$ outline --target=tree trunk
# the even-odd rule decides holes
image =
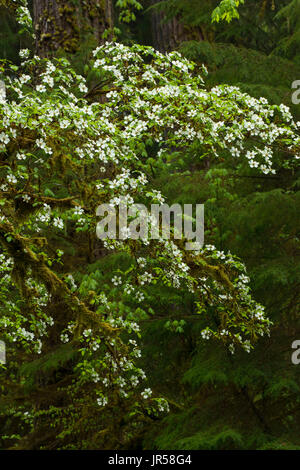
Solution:
[[[36,37],[36,51],[38,55],[43,56],[51,55],[60,49],[70,53],[76,52],[88,35],[93,35],[98,45],[103,42],[102,35],[106,29],[111,29],[113,25],[113,0],[79,0],[76,5],[70,0],[33,0],[34,25]]]
[[[157,10],[152,10],[151,19],[152,41],[154,48],[162,52],[166,52],[172,50],[177,49],[182,42],[194,39],[199,40],[203,39],[201,32],[199,28],[191,28],[186,26],[181,23],[178,17],[174,17],[168,20],[167,21],[163,11]],[[154,5],[159,2],[157,0],[151,0],[151,4]]]

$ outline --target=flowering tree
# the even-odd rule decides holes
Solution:
[[[249,165],[255,172],[274,173],[280,165],[291,166],[295,164],[299,150],[299,123],[295,123],[286,106],[270,106],[265,99],[255,100],[235,87],[219,86],[207,91],[204,84],[205,69],[187,61],[175,52],[164,55],[149,47],[107,43],[95,50],[90,68],[98,84],[89,89],[84,78],[76,74],[65,59],[46,59],[31,55],[28,50],[20,51],[22,65],[18,67],[4,63],[1,68],[6,87],[0,102],[0,210],[1,278],[0,283],[1,335],[10,350],[10,362],[3,370],[8,386],[19,393],[26,373],[34,364],[50,363],[54,353],[52,377],[38,377],[42,397],[35,406],[36,397],[27,397],[20,407],[21,418],[24,422],[24,434],[39,432],[51,421],[55,438],[59,436],[67,449],[78,438],[84,447],[87,435],[96,436],[95,445],[105,441],[105,434],[111,425],[121,442],[120,424],[123,414],[114,410],[126,409],[135,423],[151,415],[166,412],[169,404],[162,398],[153,398],[143,370],[138,365],[139,320],[152,313],[148,306],[149,288],[162,285],[192,295],[199,314],[207,318],[207,327],[201,331],[202,338],[222,341],[231,352],[240,347],[249,352],[258,337],[268,333],[270,323],[262,307],[252,299],[245,267],[235,256],[207,245],[196,252],[185,251],[183,241],[141,238],[134,241],[123,234],[122,240],[96,240],[96,209],[102,203],[118,205],[122,197],[130,208],[136,201],[148,205],[164,202],[163,195],[151,187],[151,172],[162,165],[167,165],[169,154],[191,155],[195,158],[228,159],[235,165]],[[97,259],[118,252],[126,256],[126,268],[107,263],[110,271],[105,280],[99,270],[90,268]],[[16,373],[21,363],[28,363],[20,380]],[[26,446],[26,437],[20,444]]]

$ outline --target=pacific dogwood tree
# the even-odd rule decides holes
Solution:
[[[59,436],[64,439],[79,428],[81,420],[96,416],[109,416],[116,406],[128,407],[141,414],[147,409],[154,413],[166,412],[167,401],[154,395],[146,382],[145,372],[135,362],[141,353],[139,346],[139,324],[131,319],[130,312],[146,306],[149,286],[165,285],[192,294],[199,314],[207,318],[207,327],[201,331],[202,338],[222,341],[232,353],[238,346],[249,352],[258,337],[268,334],[270,323],[262,307],[252,298],[245,266],[237,257],[208,245],[195,252],[185,251],[183,241],[144,238],[100,241],[96,238],[97,208],[102,202],[117,206],[122,198],[130,208],[136,202],[145,204],[164,203],[163,195],[151,187],[150,158],[152,165],[166,164],[169,153],[191,154],[212,159],[227,158],[235,165],[248,164],[255,172],[274,173],[279,165],[294,166],[299,154],[299,123],[295,123],[287,107],[269,105],[265,99],[254,99],[236,87],[221,85],[207,91],[203,78],[207,70],[188,61],[176,52],[163,55],[148,47],[108,43],[95,49],[91,67],[99,85],[89,89],[85,79],[74,71],[66,59],[46,59],[31,55],[29,50],[21,50],[21,67],[2,63],[1,70],[5,85],[0,104],[0,211],[1,277],[0,281],[1,337],[10,349],[13,365],[8,364],[3,373],[12,388],[22,385],[22,379],[12,374],[10,368],[44,357],[47,361],[53,351],[72,350],[72,363],[68,378],[56,379],[56,396],[37,408],[28,397],[20,406],[22,418],[31,429],[38,416],[42,428],[47,415],[55,423],[59,423]],[[95,274],[91,290],[76,282],[77,271],[85,273],[98,248],[104,257],[114,252],[125,253],[131,263],[126,270],[112,268],[109,282],[105,283]],[[212,324],[209,317],[212,310],[218,321]],[[73,246],[64,253],[63,243]]]

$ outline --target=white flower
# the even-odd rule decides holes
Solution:
[[[44,83],[48,85],[52,88],[54,85],[54,81],[53,77],[49,76],[50,75],[46,75],[43,77],[43,81],[42,79],[43,83]]]
[[[70,125],[70,121],[66,119],[65,119],[61,121],[60,122],[59,124],[62,129],[66,128]]]
[[[145,298],[144,294],[143,293],[138,291],[137,293],[136,291],[135,298],[137,301],[138,302],[142,302]]]
[[[212,335],[211,331],[210,330],[206,328],[207,329],[202,330],[201,333],[202,338],[208,340]]]
[[[74,212],[74,215],[79,216],[83,215],[84,211],[84,209],[82,207],[79,206],[75,207],[75,208],[73,212]]]
[[[52,154],[53,152],[51,148],[47,147],[47,146],[44,140],[42,139],[37,139],[36,141],[36,145],[41,148],[41,149],[45,151],[44,152],[48,154]]]
[[[141,391],[141,396],[145,399],[151,398],[150,397],[152,394],[152,390],[149,388],[145,389],[142,393]]]
[[[61,334],[60,338],[62,342],[66,343],[69,342],[69,336],[65,333],[66,334]]]
[[[143,275],[139,276],[139,282],[142,286],[143,285],[146,283],[150,283],[153,277],[151,273],[145,272]]]
[[[53,223],[54,226],[60,229],[63,229],[64,228],[64,224],[62,219],[57,217],[58,218],[54,218]]]
[[[122,284],[122,280],[121,277],[115,276],[112,279],[112,283],[116,286],[120,285]]]
[[[25,84],[29,81],[31,77],[28,75],[23,74],[22,76],[21,74],[20,80],[19,78],[21,84]]]
[[[88,89],[84,83],[82,82],[80,82],[79,86],[79,90],[84,93],[87,93]]]
[[[126,284],[124,288],[124,293],[128,295],[129,295],[134,292],[135,288],[134,290],[134,287],[128,284]]]
[[[10,183],[15,184],[17,183],[17,180],[15,176],[11,174],[10,173],[7,177],[7,179]]]
[[[30,53],[29,49],[21,49],[19,52],[19,54],[20,58],[25,59],[29,57]]]
[[[136,376],[131,376],[131,377],[130,379],[132,384],[135,388],[139,383],[139,378]]]
[[[146,259],[142,257],[139,257],[137,260],[137,262],[141,268],[144,268],[146,265]]]
[[[3,144],[8,144],[10,140],[9,136],[3,132],[0,135],[0,142],[5,143]]]
[[[43,85],[37,85],[36,88],[37,91],[42,93],[46,92],[46,87]]]
[[[92,330],[90,329],[85,329],[83,332],[83,336],[87,337],[92,335]]]
[[[108,399],[107,398],[103,396],[103,397],[97,399],[97,404],[102,407],[106,406],[108,402]]]

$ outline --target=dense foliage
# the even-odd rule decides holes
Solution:
[[[4,49],[1,71],[4,84],[0,104],[0,220],[1,266],[0,311],[1,339],[6,342],[8,362],[1,369],[0,418],[3,448],[54,449],[157,448],[161,449],[292,448],[299,446],[299,380],[290,358],[290,346],[299,331],[299,177],[297,173],[300,140],[296,109],[291,113],[284,88],[297,77],[298,60],[291,47],[297,39],[297,22],[292,23],[289,40],[283,27],[278,46],[273,46],[278,30],[272,25],[288,15],[297,2],[293,1],[276,12],[263,1],[257,26],[241,42],[236,39],[246,27],[253,2],[185,2],[168,0],[159,6],[169,22],[172,14],[188,28],[205,30],[204,41],[186,41],[180,45],[182,55],[177,52],[162,53],[135,43],[134,35],[143,38],[140,28],[147,24],[152,8],[141,17],[139,2],[116,2],[119,42],[105,41],[92,51],[96,38],[90,40],[90,55],[78,47],[77,53],[59,50],[46,59],[34,54],[31,36],[33,31],[27,2],[5,2],[5,27],[17,30],[12,11],[22,25],[20,36],[28,48],[20,50],[17,59],[14,38]],[[130,239],[127,233],[119,233],[120,240],[97,240],[97,207],[101,204],[132,207],[135,202],[148,206],[166,201],[170,204],[205,204],[205,246],[196,252],[185,250],[185,240]],[[276,81],[265,82],[271,62],[278,65]],[[253,66],[258,62],[261,72],[253,80]],[[227,26],[219,21],[240,16]]]

